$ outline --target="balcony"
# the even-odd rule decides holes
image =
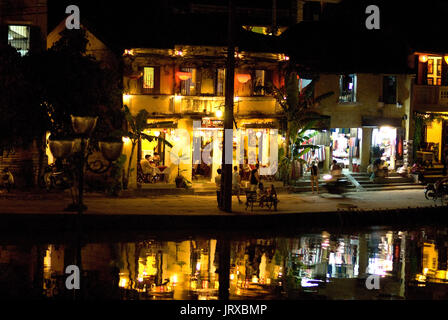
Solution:
[[[170,109],[175,113],[187,114],[196,113],[210,114],[214,113],[219,109],[224,112],[225,102],[225,98],[215,96],[211,97],[195,96],[176,96],[171,99]],[[280,105],[271,97],[264,96],[262,97],[239,97],[234,99],[234,113],[241,116],[257,112],[269,115],[274,115],[279,113],[282,111]]]
[[[422,111],[438,111],[436,110],[445,111],[448,107],[448,86],[442,86],[420,85],[413,85],[412,96],[413,94],[412,100],[414,109]]]
[[[173,101],[175,106],[174,108],[175,112],[177,111],[182,114],[189,113],[203,113],[208,114],[213,113],[217,110],[220,109],[224,110],[225,101],[225,97],[214,97],[186,96],[176,96]]]

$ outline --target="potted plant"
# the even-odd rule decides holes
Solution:
[[[184,154],[181,153],[177,154],[171,152],[172,157],[175,159],[174,163],[178,165],[178,173],[175,179],[176,187],[179,188],[183,188],[181,187],[188,188],[190,184],[191,186],[191,182],[186,179],[182,174],[181,176],[181,172],[188,171],[185,169],[180,170],[180,164],[182,160],[187,160],[189,159],[188,155]]]

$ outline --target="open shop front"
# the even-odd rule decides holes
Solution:
[[[363,121],[364,130],[372,130],[372,137],[370,149],[370,163],[378,159],[384,161],[384,165],[390,170],[394,170],[403,165],[403,146],[405,134],[405,129],[401,127],[402,119],[396,118],[365,118]]]
[[[428,164],[442,164],[444,161],[444,154],[448,149],[448,112],[428,112],[424,113],[417,113],[416,116],[421,118],[423,123],[422,138],[422,142],[419,146],[416,152],[417,159]]]
[[[361,143],[362,137],[362,128],[334,128],[330,130],[331,134],[330,136],[331,142],[331,161],[336,160],[339,165],[344,169],[348,170],[352,172],[358,172],[361,161],[360,150]]]

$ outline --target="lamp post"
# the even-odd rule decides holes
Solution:
[[[76,136],[76,139],[54,140],[50,140],[50,149],[54,157],[60,159],[68,158],[70,156],[75,156],[77,183],[74,187],[77,192],[77,200],[73,199],[73,203],[68,206],[64,211],[77,211],[80,216],[87,208],[83,202],[84,180],[84,175],[86,169],[92,172],[99,173],[104,173],[110,168],[113,162],[119,158],[122,153],[123,141],[99,141],[100,151],[107,162],[107,166],[100,160],[96,160],[91,163],[88,160],[90,154],[88,150],[91,135],[95,128],[97,123],[98,117],[84,117],[71,115],[72,129]]]

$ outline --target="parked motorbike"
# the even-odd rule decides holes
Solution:
[[[73,185],[73,176],[69,169],[65,166],[60,169],[59,170],[55,164],[51,164],[46,168],[41,182],[42,186],[46,188],[47,191],[51,191],[53,189],[63,190],[71,188]]]
[[[424,191],[425,193],[425,197],[426,199],[436,201],[440,199],[440,200],[442,204],[447,203],[448,203],[448,179],[444,178],[434,183],[430,183],[426,186]]]
[[[327,191],[328,193],[333,194],[338,194],[342,195],[346,193],[349,184],[348,180],[344,179],[340,177],[333,177],[332,175],[328,174],[329,175],[324,175],[323,178],[325,181],[324,187]]]

